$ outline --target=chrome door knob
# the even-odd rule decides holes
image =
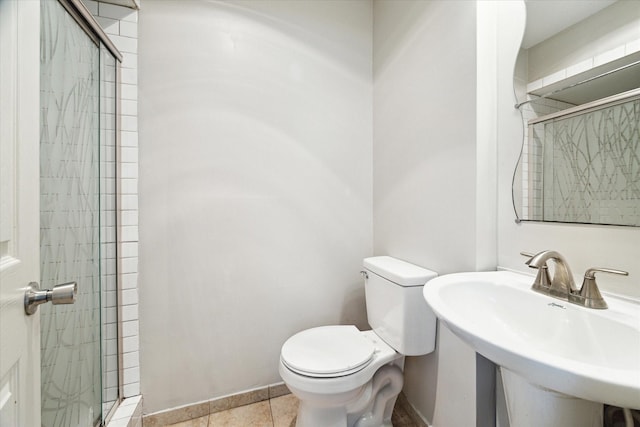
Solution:
[[[39,305],[50,301],[53,305],[62,304],[72,304],[75,302],[77,294],[77,282],[72,282],[66,283],[55,286],[52,290],[40,290],[37,282],[31,282],[25,292],[24,302],[25,312],[27,315],[31,315],[35,313]]]

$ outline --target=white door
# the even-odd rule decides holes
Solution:
[[[36,0],[0,0],[0,426],[40,427],[40,319],[38,313],[27,317],[24,310],[24,292],[29,283],[39,281],[39,76],[40,2]]]

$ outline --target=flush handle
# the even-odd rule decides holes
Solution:
[[[48,302],[50,302],[55,305],[60,304],[72,304],[75,302],[77,295],[77,282],[72,282],[66,283],[55,286],[52,290],[40,290],[38,282],[31,282],[25,292],[24,301],[25,312],[27,315],[31,315],[35,313],[39,305]]]

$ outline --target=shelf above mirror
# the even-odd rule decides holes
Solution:
[[[640,51],[635,51],[629,54],[599,65],[593,66],[597,58],[593,58],[528,84],[527,88],[528,100],[515,104],[517,108],[525,104],[535,102],[541,99],[550,99],[573,105],[580,105],[628,91],[640,87]]]

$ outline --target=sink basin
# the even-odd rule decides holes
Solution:
[[[599,310],[585,308],[532,291],[533,277],[508,271],[493,272],[461,273],[441,276],[430,281],[424,288],[424,297],[439,319],[455,334],[488,359],[520,375],[536,385],[583,399],[629,408],[640,409],[640,304],[605,294],[609,309]]]

